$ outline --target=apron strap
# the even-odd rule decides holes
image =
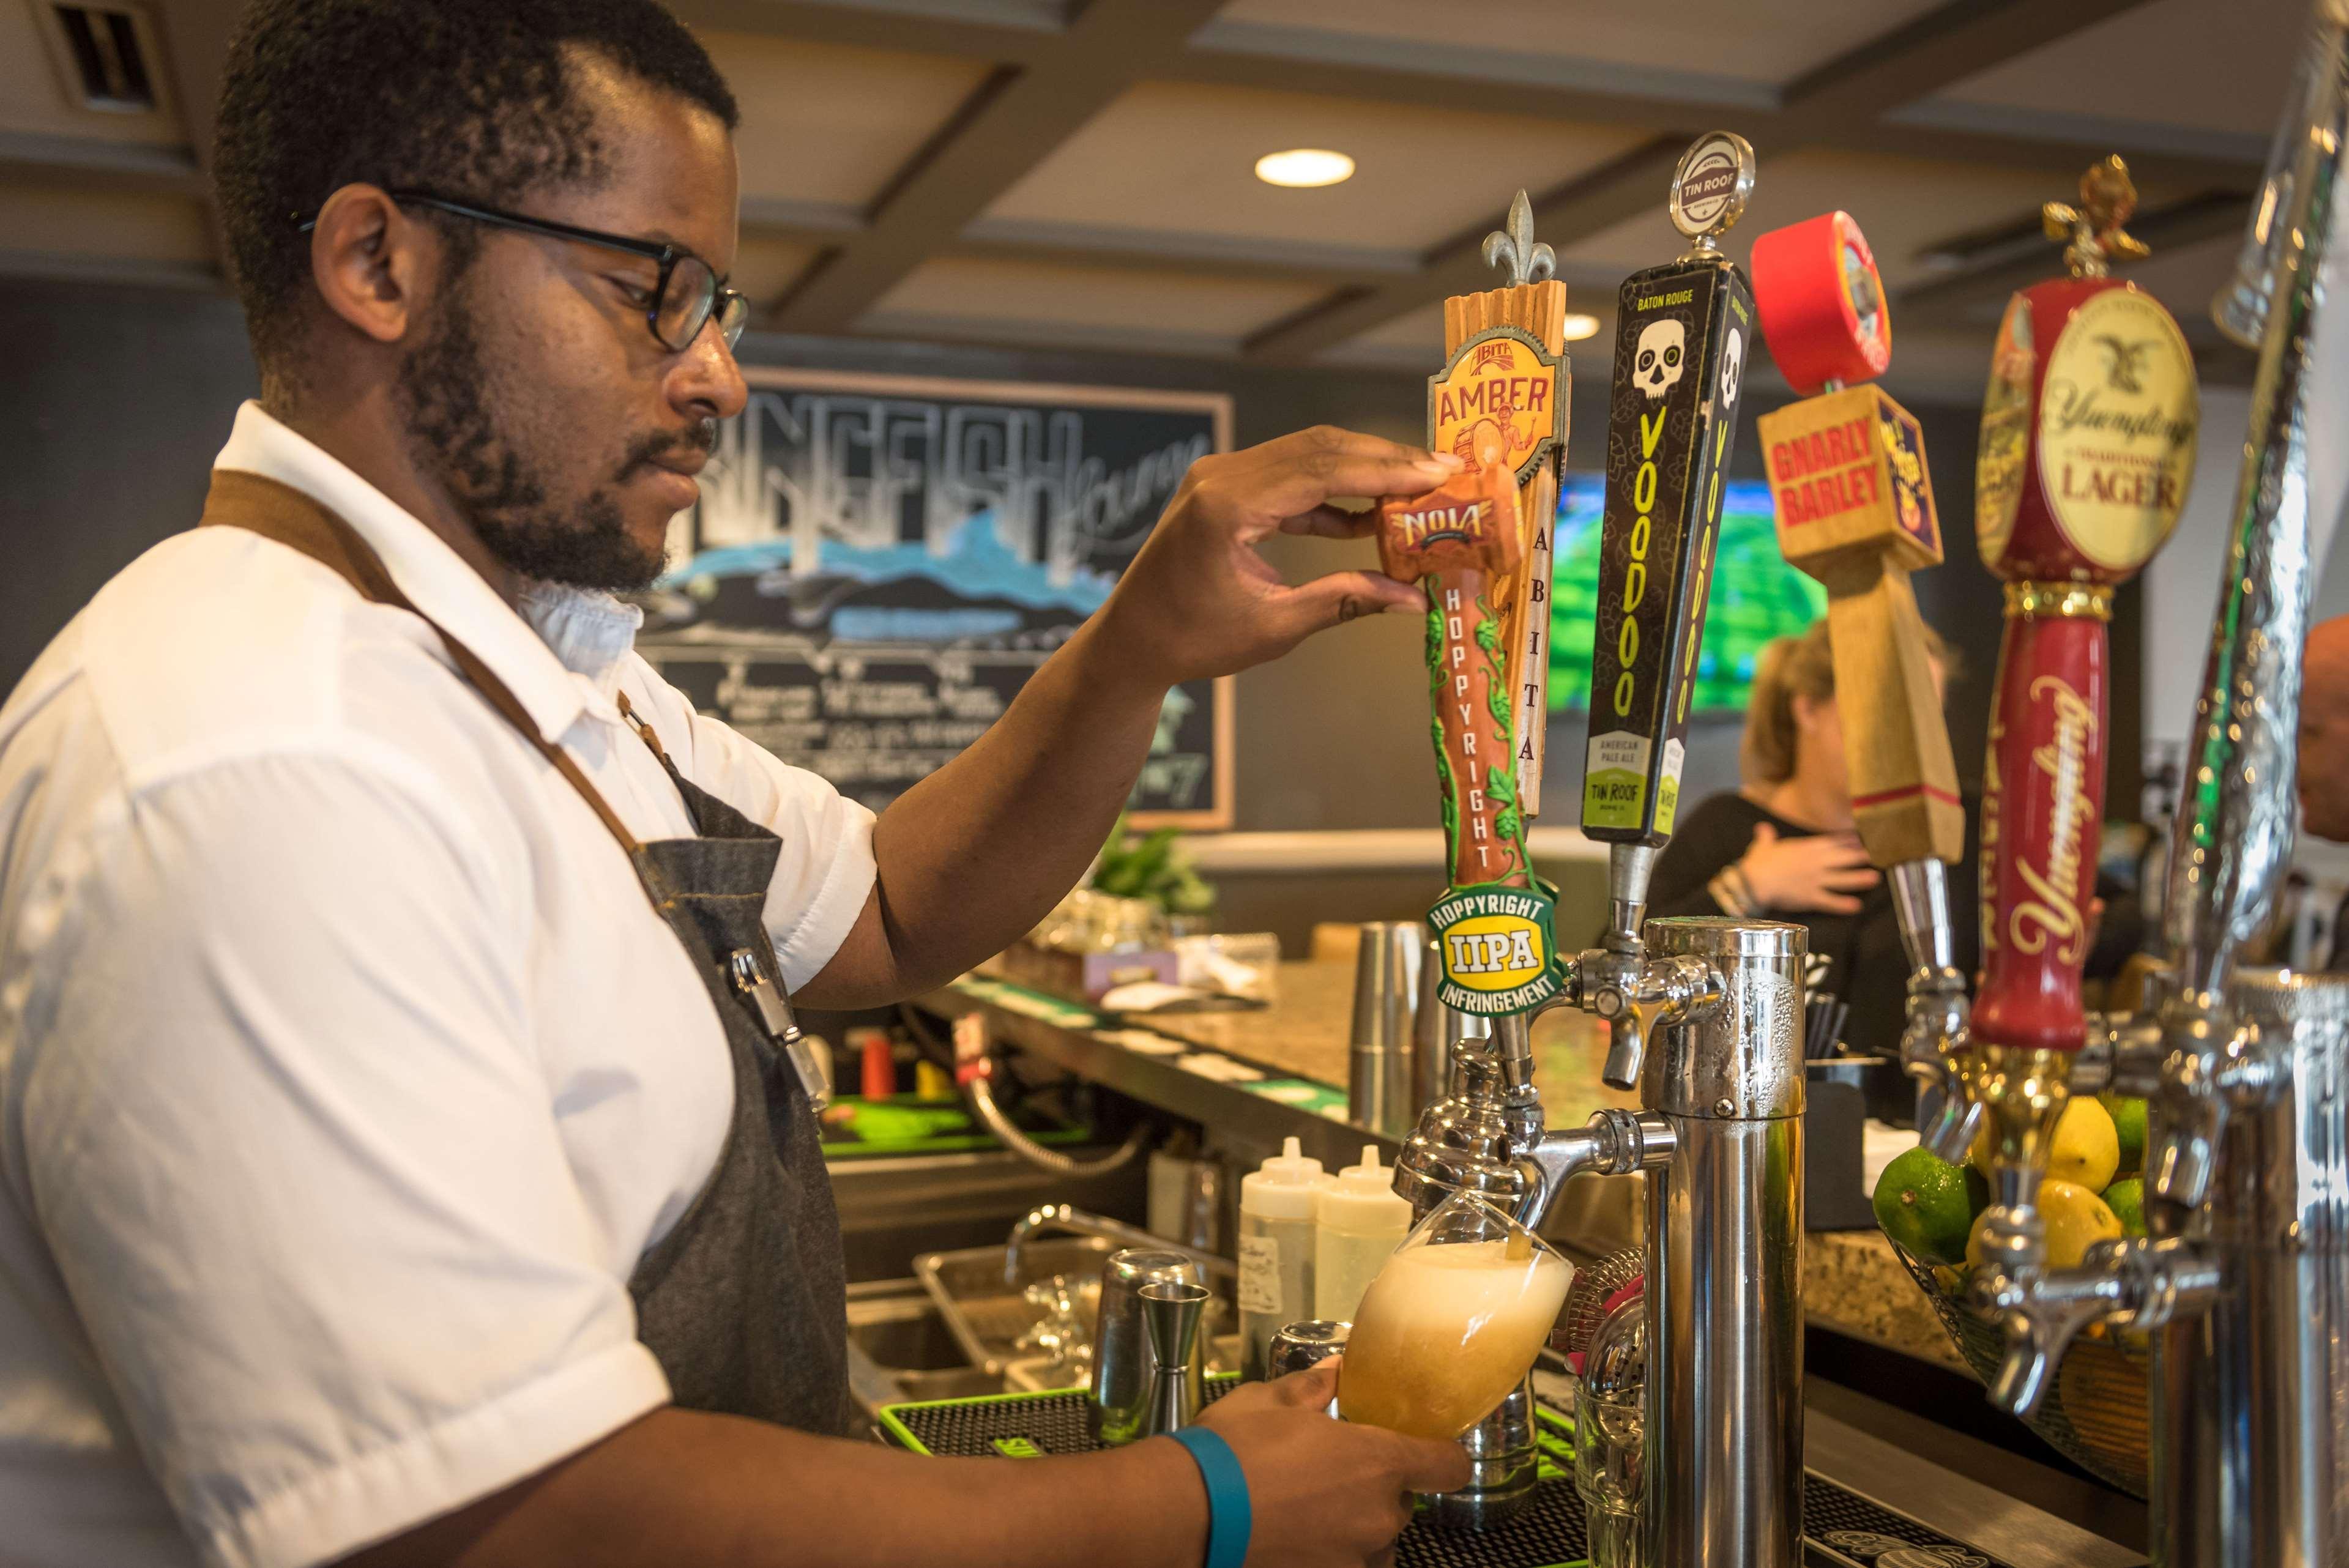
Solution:
[[[215,469],[199,526],[237,526],[298,552],[343,577],[365,599],[414,614],[435,632],[460,672],[576,790],[642,873],[638,841],[563,747],[543,738],[512,689],[471,649],[415,606],[400,590],[374,550],[347,521],[299,490],[271,479],[241,470]],[[657,756],[663,755],[646,727],[639,727]],[[648,886],[646,890],[658,906],[660,897]]]

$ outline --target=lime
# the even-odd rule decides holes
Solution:
[[[2119,1239],[2124,1233],[2122,1222],[2098,1194],[2071,1181],[2050,1178],[2042,1183],[2038,1204],[2045,1226],[2047,1267],[2068,1268],[2079,1266],[2088,1247],[2097,1241]],[[1977,1217],[1969,1232],[1965,1251],[1966,1262],[1980,1265],[1979,1242],[1987,1214]]]
[[[2110,1183],[2119,1165],[2119,1143],[2114,1118],[2095,1099],[2071,1099],[2057,1123],[2048,1152],[2046,1175],[2086,1187],[2092,1194]],[[1971,1167],[1988,1176],[1992,1169],[1992,1130],[1987,1116],[1969,1151]]]
[[[1941,1161],[1921,1147],[1902,1153],[1887,1165],[1874,1190],[1873,1208],[1886,1234],[1909,1253],[1925,1260],[1951,1264],[1961,1259],[1972,1211],[1968,1171]]]
[[[2103,1191],[2102,1198],[2119,1221],[2126,1234],[2139,1237],[2147,1234],[2143,1211],[2143,1183],[2140,1178],[2131,1177],[2115,1181]]]
[[[2128,1176],[2141,1172],[2147,1135],[2147,1102],[2142,1099],[2107,1094],[2097,1097],[2114,1120],[2117,1140],[2119,1161],[2116,1171]]]

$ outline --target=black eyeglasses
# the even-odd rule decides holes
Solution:
[[[746,295],[720,282],[708,263],[690,251],[672,244],[621,236],[454,201],[416,191],[388,191],[395,201],[430,208],[483,224],[585,243],[643,257],[656,263],[659,272],[646,320],[656,339],[673,352],[685,351],[715,317],[722,339],[730,350],[747,325],[750,307]],[[299,225],[305,232],[315,227],[315,217]]]

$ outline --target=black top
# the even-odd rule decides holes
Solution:
[[[1798,923],[1807,927],[1811,995],[1835,995],[1851,1007],[1841,1038],[1855,1052],[1897,1054],[1905,1015],[1909,965],[1888,884],[1882,879],[1859,895],[1862,907],[1854,914],[1764,909],[1764,917]],[[1767,822],[1783,840],[1816,836],[1816,830],[1795,825],[1733,791],[1703,800],[1680,825],[1655,863],[1648,915],[1723,915],[1706,885],[1722,869],[1740,859],[1751,845],[1756,825]],[[1973,976],[1979,963],[1979,899],[1976,880],[1975,801],[1968,798],[1965,858],[1947,870],[1954,960],[1961,973]]]

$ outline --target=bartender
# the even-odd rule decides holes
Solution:
[[[24,1565],[568,1564],[1359,1564],[1385,1558],[1415,1490],[1464,1484],[1462,1450],[1327,1419],[1328,1372],[1238,1391],[1206,1412],[1204,1439],[1029,1462],[929,1460],[844,1441],[843,1253],[807,1093],[782,1049],[784,994],[832,1009],[886,1003],[944,982],[1029,929],[1082,872],[1135,779],[1170,685],[1244,669],[1358,614],[1424,611],[1417,591],[1361,571],[1287,587],[1252,547],[1272,532],[1357,533],[1329,497],[1426,490],[1454,460],[1326,429],[1199,461],[1110,600],[969,749],[874,817],[693,709],[631,649],[638,616],[611,594],[649,583],[717,429],[741,408],[734,98],[690,33],[648,0],[257,0],[231,42],[213,170],[264,395],[239,411],[202,515],[101,588],[0,709],[0,1560]]]

